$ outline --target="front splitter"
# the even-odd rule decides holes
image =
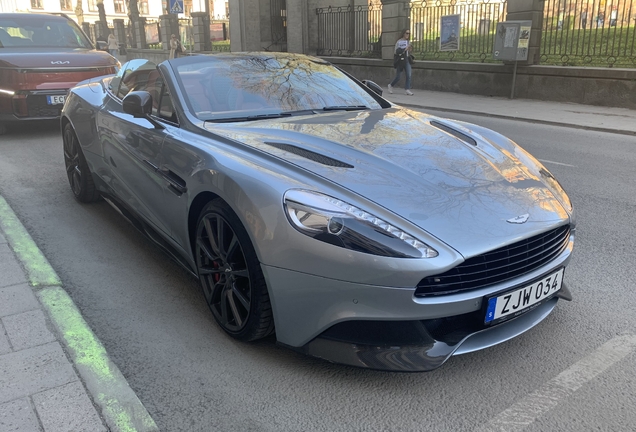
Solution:
[[[571,301],[571,294],[564,285],[558,295],[528,312],[515,318],[497,325],[469,334],[455,344],[446,343],[435,339],[425,332],[420,332],[419,340],[415,343],[406,345],[397,345],[385,344],[379,345],[363,344],[320,336],[314,339],[302,347],[292,349],[335,363],[376,370],[406,372],[417,372],[428,371],[438,368],[452,356],[472,352],[502,343],[523,333],[538,324],[550,314],[560,298]]]

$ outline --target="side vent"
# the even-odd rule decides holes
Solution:
[[[478,146],[476,140],[469,136],[440,122],[434,120],[429,122],[430,124],[452,135],[465,142],[474,146]]]
[[[343,168],[354,168],[354,166],[346,163],[323,155],[309,150],[305,149],[289,144],[280,143],[272,142],[264,142],[266,144],[279,149],[285,151],[292,153],[305,158],[324,165]]]

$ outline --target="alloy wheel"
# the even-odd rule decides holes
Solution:
[[[216,319],[225,330],[231,333],[240,332],[247,324],[250,312],[252,295],[251,281],[243,249],[238,237],[228,222],[219,213],[209,213],[204,215],[199,224],[196,237],[197,264],[206,300]]]
[[[80,157],[77,142],[73,130],[70,128],[66,128],[64,135],[64,155],[66,170],[70,185],[74,194],[78,197],[81,193],[82,183],[81,184],[82,176],[82,172],[80,166]]]

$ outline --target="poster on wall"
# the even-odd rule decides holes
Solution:
[[[529,42],[531,29],[531,26],[521,26],[520,29],[520,33],[518,45],[518,48],[526,48],[526,50],[529,46]]]
[[[440,17],[440,51],[458,51],[460,46],[460,14],[455,15],[448,15]]]
[[[158,23],[149,23],[145,24],[145,31],[146,41],[148,44],[152,44],[160,42],[159,32],[159,28]]]
[[[210,26],[210,40],[213,41],[219,41],[226,40],[226,34],[225,23],[211,23]]]

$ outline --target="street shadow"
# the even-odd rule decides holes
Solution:
[[[60,132],[60,136],[61,138],[60,124],[60,120],[39,120],[37,121],[28,121],[12,123],[7,124],[7,132],[2,139],[25,138],[42,134],[52,133],[56,131]]]

